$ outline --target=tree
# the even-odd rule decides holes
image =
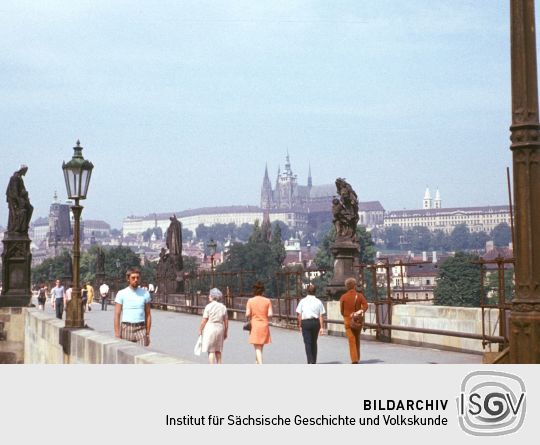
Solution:
[[[499,224],[493,229],[491,233],[491,237],[493,241],[495,246],[500,247],[508,246],[512,239],[510,226],[505,222]]]
[[[67,251],[66,251],[55,257],[46,259],[39,265],[33,268],[31,272],[31,280],[33,284],[38,285],[44,283],[52,284],[53,281],[58,278],[63,280],[64,274],[64,269]]]
[[[481,273],[480,264],[476,263],[479,258],[478,256],[462,252],[458,252],[454,257],[448,259],[439,267],[439,271],[434,292],[434,301],[435,305],[452,306],[479,307],[481,299]]]
[[[435,230],[432,235],[432,249],[434,250],[446,252],[451,250],[451,241],[450,236],[441,230]]]
[[[406,236],[409,240],[411,249],[417,251],[427,251],[430,249],[432,242],[432,236],[430,231],[427,227],[423,226],[416,226],[406,232]]]
[[[183,268],[184,273],[189,273],[196,272],[198,267],[197,257],[187,256],[183,255],[183,262],[184,270]]]
[[[470,240],[470,233],[468,228],[466,224],[460,224],[455,226],[450,236],[451,240],[451,246],[454,251],[461,251],[465,250],[469,248]]]
[[[284,257],[284,249],[282,245],[279,225],[274,227],[274,240],[270,242],[263,237],[261,228],[257,220],[246,244],[236,243],[231,246],[224,263],[217,267],[217,271],[251,271],[254,273],[245,277],[244,285],[245,289],[249,289],[256,280],[260,280],[265,284],[266,290],[268,296],[275,296],[276,289],[275,280],[275,275],[281,268]]]
[[[396,225],[391,226],[386,228],[384,235],[384,241],[387,249],[399,249],[402,247],[401,243],[404,235],[403,230],[400,226]]]
[[[490,238],[484,231],[479,231],[481,232],[472,232],[470,235],[470,243],[469,245],[471,249],[480,250],[485,248],[487,240],[488,242]]]
[[[182,228],[182,239],[184,243],[193,239],[193,232],[190,230],[186,228]]]
[[[277,264],[282,265],[284,260],[285,260],[286,254],[285,248],[283,243],[282,234],[282,229],[279,221],[274,224],[270,245],[271,250],[274,262]]]

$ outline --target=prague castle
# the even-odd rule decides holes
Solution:
[[[308,167],[307,185],[299,185],[298,176],[292,171],[289,154],[287,154],[283,172],[279,167],[275,183],[273,188],[266,165],[262,182],[260,206],[233,206],[211,207],[158,214],[150,214],[146,216],[131,216],[123,220],[123,235],[140,234],[151,228],[159,227],[165,231],[170,223],[169,217],[174,213],[182,223],[183,227],[195,233],[196,228],[201,224],[208,226],[232,223],[239,226],[245,223],[253,224],[257,220],[262,221],[264,217],[268,217],[271,222],[282,221],[290,228],[299,232],[314,230],[319,224],[332,221],[331,202],[336,193],[336,189],[334,184],[314,186],[310,167]],[[379,201],[359,203],[360,223],[370,227],[374,227],[383,224],[384,210]]]

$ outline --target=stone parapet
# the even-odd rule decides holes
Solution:
[[[65,329],[63,321],[35,309],[23,309],[24,323],[24,363],[33,364],[176,364],[193,363],[182,359],[154,351],[114,337],[87,328],[79,329]]]
[[[482,335],[482,308],[475,308],[455,307],[407,304],[392,305],[392,325],[476,334]],[[498,351],[498,345],[494,344],[487,345],[485,350],[481,340],[477,340],[444,335],[402,331],[393,329],[391,334],[392,342],[417,346],[431,347],[464,352],[480,352]],[[485,335],[499,336],[499,314],[497,309],[486,309],[484,313]],[[327,320],[342,320],[339,302],[330,300],[327,304]],[[329,334],[344,335],[344,324],[328,323]],[[376,324],[374,303],[369,303],[369,308],[365,318],[366,322]],[[367,329],[362,332],[362,337],[375,338],[375,329]]]
[[[21,364],[24,360],[24,315],[22,307],[0,307],[0,364]]]

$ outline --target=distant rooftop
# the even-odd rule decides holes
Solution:
[[[261,213],[262,209],[259,207],[246,205],[248,206],[229,206],[207,207],[167,213],[154,213],[144,216],[130,216],[124,219],[129,220],[155,220],[153,219],[161,220],[170,218],[173,214],[180,218],[182,218],[199,215],[236,213]]]

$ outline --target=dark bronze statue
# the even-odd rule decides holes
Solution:
[[[179,271],[183,269],[182,252],[182,229],[181,222],[177,219],[176,214],[169,218],[171,222],[167,230],[166,237],[166,245],[169,251],[169,254],[171,258],[176,270]]]
[[[103,275],[105,271],[105,266],[104,268],[105,262],[105,254],[101,246],[97,249],[96,256],[96,275]]]
[[[33,207],[30,203],[29,196],[24,184],[23,177],[26,173],[28,169],[27,165],[22,165],[19,170],[14,173],[10,179],[6,192],[6,196],[9,210],[8,223],[7,231],[9,232],[28,235],[28,230],[33,211]]]
[[[333,199],[332,209],[334,226],[336,230],[336,240],[341,242],[346,241],[357,242],[356,231],[359,218],[358,212],[359,208],[357,195],[349,184],[342,178],[337,178],[335,182],[339,197]]]
[[[174,214],[170,219],[171,221],[166,233],[166,245],[167,249],[162,248],[160,254],[160,258],[157,266],[156,275],[159,293],[165,294],[178,293],[183,292],[184,288],[183,277],[182,237],[182,228],[181,223]]]

